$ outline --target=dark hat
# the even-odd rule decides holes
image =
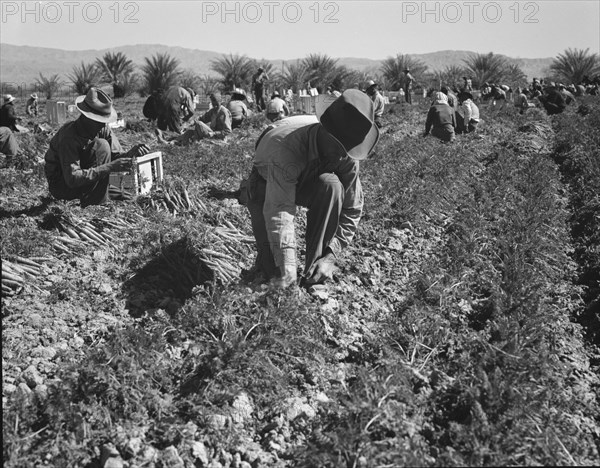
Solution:
[[[409,67],[408,69],[407,67],[404,71],[405,73],[409,73],[410,71]]]
[[[108,123],[115,122],[118,117],[116,112],[112,104],[112,99],[104,92],[97,88],[93,87],[88,90],[87,94],[77,97],[75,103],[80,112],[86,117],[92,120],[103,123]]]
[[[278,91],[274,91],[272,94],[272,98],[276,97],[280,97],[280,93]]]
[[[467,91],[463,91],[458,94],[458,99],[462,101],[463,101],[467,99],[473,99],[473,95],[469,92]]]
[[[221,92],[214,92],[209,95],[209,98],[213,98],[219,101],[219,103],[222,99],[222,97],[220,93]]]
[[[330,95],[319,95],[315,104],[316,108],[316,114],[324,129],[330,134],[343,146],[349,157],[358,160],[366,159],[378,141],[379,133],[378,127],[374,123],[374,114],[373,103],[367,95],[356,89],[348,89],[338,99],[332,100]]]

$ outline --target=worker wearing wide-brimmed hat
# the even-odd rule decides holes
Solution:
[[[76,100],[76,106],[81,114],[77,120],[68,122],[62,126],[52,139],[45,156],[45,173],[48,181],[50,194],[57,199],[69,200],[80,199],[82,207],[109,202],[109,173],[131,170],[132,158],[148,154],[149,148],[144,144],[135,145],[129,152],[123,154],[123,148],[114,134],[108,124],[117,120],[117,113],[113,107],[111,98],[100,89],[91,88],[85,96],[79,96]],[[123,197],[123,194],[116,194],[115,198]]]
[[[378,84],[373,80],[369,80],[366,84],[367,87],[365,92],[369,95],[374,104],[374,115],[375,123],[380,129],[382,126],[381,119],[384,111],[385,105],[384,98],[379,92],[378,88]]]
[[[36,93],[32,93],[26,102],[26,114],[32,116],[37,116],[38,114],[38,97]]]
[[[240,88],[235,88],[231,95],[230,99],[226,106],[231,114],[231,125],[232,129],[240,127],[244,121],[250,114],[246,102],[247,96],[245,90]]]
[[[374,122],[372,102],[366,94],[351,88],[334,100],[332,96],[322,95],[316,101],[316,116],[289,117],[273,124],[261,137],[257,144],[253,169],[242,189],[240,199],[245,202],[250,212],[258,253],[255,265],[255,272],[275,281],[277,286],[286,286],[295,282],[297,277],[295,232],[294,225],[295,212],[298,205],[307,207],[305,279],[307,284],[321,283],[332,277],[336,259],[351,241],[356,231],[363,209],[363,194],[359,177],[359,161],[365,159],[373,149],[379,137],[379,131]]]
[[[13,95],[8,94],[3,97],[3,104],[0,110],[0,127],[5,127],[9,128],[13,132],[19,132],[17,125],[20,119],[18,118],[14,107],[14,103],[16,99]]]

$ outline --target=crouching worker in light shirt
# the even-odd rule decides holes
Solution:
[[[351,88],[334,101],[323,99],[316,101],[317,116],[290,117],[274,124],[261,135],[257,144],[254,164],[249,178],[243,186],[240,201],[246,204],[250,212],[254,236],[256,240],[257,256],[253,273],[259,278],[272,281],[276,286],[285,287],[297,282],[295,215],[297,205],[307,207],[306,256],[303,277],[306,284],[322,283],[331,278],[335,268],[335,261],[354,237],[362,213],[363,194],[359,177],[359,161],[365,159],[373,149],[379,137],[379,131],[374,122],[373,103],[367,95]]]

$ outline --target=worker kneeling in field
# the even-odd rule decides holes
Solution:
[[[437,92],[435,95],[435,99],[428,112],[426,121],[425,132],[423,136],[427,136],[431,131],[431,135],[445,142],[452,142],[455,138],[455,113],[452,107],[449,106],[448,101],[448,97],[442,92]]]
[[[201,118],[195,121],[193,127],[185,131],[183,134],[170,139],[165,139],[159,128],[155,130],[157,138],[160,143],[184,146],[186,146],[195,141],[206,138],[223,140],[232,133],[232,119],[231,112],[221,104],[221,95],[219,92],[210,94],[210,98],[212,106]]]
[[[1,126],[0,129],[0,152],[6,156],[5,165],[7,167],[11,165],[14,157],[18,155],[19,149],[19,145],[15,136],[10,128]]]
[[[111,98],[98,88],[91,88],[85,96],[79,96],[76,100],[76,105],[81,114],[78,119],[64,124],[50,141],[50,145],[45,155],[45,174],[48,181],[50,194],[57,199],[67,200],[80,199],[82,207],[106,203],[109,199],[109,173],[128,171],[132,168],[132,158],[149,153],[149,148],[144,144],[137,145],[125,154],[120,143],[108,124],[117,120],[117,113],[113,107]],[[121,199],[125,196],[114,187],[112,199]]]
[[[459,105],[455,115],[456,126],[455,129],[455,133],[458,134],[474,132],[479,124],[480,120],[479,108],[473,101],[473,95],[469,92],[464,91],[458,94]]]
[[[363,194],[359,177],[359,161],[365,159],[377,143],[379,132],[374,122],[373,104],[367,95],[351,88],[335,100],[318,100],[316,105],[317,117],[309,116],[290,117],[272,125],[261,136],[257,144],[253,169],[242,189],[240,199],[249,209],[258,253],[253,273],[272,280],[276,286],[285,287],[294,283],[297,278],[294,220],[297,205],[307,207],[306,252],[304,279],[307,284],[321,283],[332,277],[336,259],[351,241],[356,231],[363,209]]]
[[[266,110],[266,115],[269,121],[274,122],[280,120],[290,115],[290,111],[288,106],[286,102],[280,97],[280,93],[276,91],[271,95],[271,100],[267,103]]]

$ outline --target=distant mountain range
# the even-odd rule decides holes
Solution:
[[[75,65],[92,62],[108,51],[122,52],[137,65],[144,64],[144,57],[150,57],[157,53],[167,53],[180,60],[182,69],[191,69],[197,74],[214,75],[210,68],[210,61],[223,55],[217,52],[161,45],[129,45],[111,49],[72,51],[58,49],[0,44],[0,83],[32,84],[41,72],[46,76],[57,74],[61,75],[65,81]],[[430,70],[439,70],[451,65],[462,65],[464,59],[475,52],[463,51],[441,51],[425,54],[409,54],[428,65]],[[554,58],[512,59],[518,61],[528,78],[542,75]],[[340,57],[337,63],[362,71],[376,71],[384,58],[376,59]],[[280,68],[286,63],[295,62],[295,60],[267,60],[273,63],[275,67]]]

